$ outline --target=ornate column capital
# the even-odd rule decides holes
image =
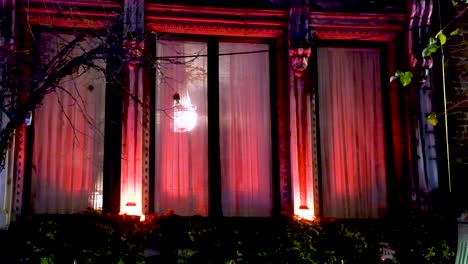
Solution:
[[[291,1],[291,5],[289,9],[289,49],[290,65],[293,70],[296,77],[301,78],[308,65],[308,59],[311,54],[311,41],[309,29],[309,5],[308,0],[298,0],[294,1]]]

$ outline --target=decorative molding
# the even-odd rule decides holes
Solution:
[[[310,12],[309,16],[312,22],[323,21],[335,21],[335,23],[341,24],[345,23],[349,24],[378,25],[402,25],[406,19],[405,14],[393,14],[371,13],[354,13],[332,12]]]
[[[102,28],[108,26],[111,20],[104,20],[98,19],[94,20],[85,18],[58,17],[46,16],[28,16],[28,21],[31,25],[42,26],[66,27],[71,28],[93,28],[91,29]]]
[[[396,36],[397,32],[390,32],[368,31],[342,30],[323,30],[319,29],[317,30],[313,30],[314,36],[321,40],[352,40],[375,41],[380,41],[385,42],[393,40]]]
[[[221,8],[197,6],[187,6],[156,4],[149,4],[146,8],[146,13],[147,29],[154,32],[187,34],[208,35],[247,37],[274,38],[280,35],[286,30],[287,24],[287,14],[286,10],[263,10],[251,9],[229,8]]]
[[[34,26],[42,26],[74,28],[89,28],[93,29],[98,28],[102,28],[108,26],[111,20],[117,16],[121,9],[120,4],[116,1],[65,1],[35,0],[31,0],[26,4],[22,5],[19,10],[27,21],[30,24]]]
[[[231,25],[230,24],[249,26],[263,26],[280,27],[284,24],[280,21],[252,21],[248,20],[242,21],[225,19],[205,18],[183,17],[167,16],[163,16],[159,15],[157,16],[147,16],[147,19],[151,21],[163,21],[167,22],[171,21],[186,22],[198,24],[220,25],[225,24]]]
[[[317,91],[318,90],[314,89],[311,95],[311,126],[312,137],[311,141],[312,145],[312,149],[313,179],[313,189],[314,209],[314,213],[316,217],[321,216],[321,209],[320,204],[321,194],[320,189],[319,180],[318,161],[319,163],[318,154],[318,145],[317,128],[318,124],[317,122],[316,101]]]
[[[352,40],[375,41],[381,41],[385,42],[393,40],[397,34],[404,31],[406,18],[404,14],[389,14],[367,13],[355,14],[357,13],[327,12],[312,12],[309,14],[311,23],[310,26],[311,31],[315,33],[315,38],[327,40]]]
[[[294,213],[293,201],[292,180],[291,150],[290,131],[289,102],[289,86],[285,87],[280,90],[284,90],[278,96],[278,101],[281,102],[278,108],[280,112],[278,120],[279,134],[278,140],[279,166],[280,192],[281,206],[281,210],[290,214]]]
[[[283,32],[283,30],[274,28],[260,28],[246,27],[224,26],[220,26],[185,24],[175,24],[169,23],[158,22],[154,23],[148,23],[147,25],[149,30],[151,31],[163,33],[172,33],[187,34],[208,35],[232,36],[243,37],[253,37],[274,38],[281,35]]]
[[[14,193],[14,203],[13,201],[14,206],[13,210],[14,218],[18,217],[22,214],[23,204],[23,198],[25,167],[25,161],[26,135],[26,130],[25,126],[19,126],[15,131],[15,163],[14,176],[15,180]]]
[[[40,6],[45,7],[47,4],[47,7],[58,7],[62,6],[64,10],[68,10],[72,7],[80,7],[93,8],[106,9],[119,8],[120,6],[119,0],[71,0],[67,1],[59,0],[16,0],[20,5],[22,4],[25,6]]]
[[[377,1],[373,0],[355,0],[351,1],[335,0],[311,0],[310,3],[311,7],[315,10],[332,11],[346,11],[361,12],[359,13],[372,11],[377,12],[404,12],[406,0],[381,0]]]
[[[280,89],[277,100],[278,104],[278,144],[279,166],[280,193],[281,205],[281,210],[289,213],[293,213],[292,193],[291,166],[290,143],[290,136],[289,113],[289,95],[288,97],[289,89],[285,89],[279,88]]]
[[[270,19],[275,18],[284,19],[285,23],[287,18],[287,11],[285,10],[251,9],[253,8],[221,8],[217,7],[195,6],[169,5],[167,4],[149,4],[146,8],[148,13],[160,13],[172,14],[176,16],[183,16],[183,14],[188,14],[189,17],[194,15],[194,13],[199,14],[204,16],[202,17],[211,16],[221,16],[226,17],[231,16],[246,17],[244,16],[253,17],[265,17]]]
[[[143,127],[142,125],[143,132],[143,187],[142,210],[143,214],[151,214],[150,209],[150,200],[154,200],[154,197],[150,197],[150,177],[153,177],[155,175],[150,175],[150,163],[155,161],[150,161],[150,146],[151,132],[150,128],[151,120],[151,113],[152,113],[148,107],[143,107]],[[150,105],[150,93],[147,88],[143,87],[144,93],[144,105]],[[143,71],[143,77],[144,79],[149,72],[147,71]]]
[[[432,1],[428,0],[411,0],[410,3],[410,16],[408,22],[408,27],[409,29],[407,37],[408,45],[408,53],[410,66],[417,69],[419,75],[426,77],[424,67],[425,61],[421,54],[427,43],[431,34],[429,29],[433,10],[433,6]]]

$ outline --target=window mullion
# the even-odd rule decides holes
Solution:
[[[216,38],[212,38],[208,40],[208,146],[209,168],[209,216],[216,217],[222,216],[221,199],[221,179],[220,156],[219,131],[219,52],[219,44]]]

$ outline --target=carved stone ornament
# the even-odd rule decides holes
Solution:
[[[291,66],[294,72],[294,75],[299,78],[301,77],[308,66],[308,59],[310,56],[312,51],[311,47],[306,47],[308,48],[301,48],[291,49],[289,50],[289,54],[291,62]]]

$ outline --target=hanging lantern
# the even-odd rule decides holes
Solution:
[[[195,106],[191,105],[190,99],[188,95],[184,100],[181,100],[179,94],[175,94],[173,97],[174,101],[174,107],[173,105],[174,113],[174,132],[179,133],[188,132],[192,130],[196,126],[197,120],[197,115]]]
[[[289,12],[289,49],[290,65],[294,72],[294,75],[299,78],[302,77],[303,73],[308,67],[308,58],[310,57],[312,49],[311,48],[310,36],[308,23],[309,9],[309,5],[307,0],[297,0],[292,2]]]

